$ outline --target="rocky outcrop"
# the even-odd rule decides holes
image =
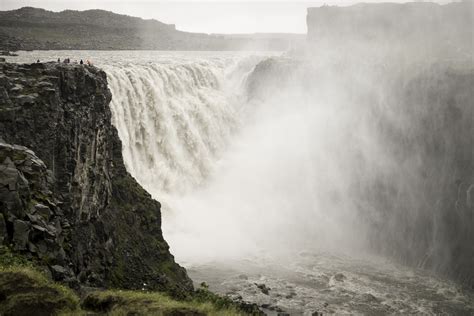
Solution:
[[[364,188],[363,194],[381,217],[372,222],[374,229],[372,238],[375,248],[388,256],[393,256],[407,264],[434,271],[452,278],[474,289],[474,248],[472,244],[474,240],[474,137],[474,93],[472,89],[474,82],[474,69],[471,64],[460,65],[445,63],[419,69],[413,66],[411,75],[405,74],[397,78],[390,87],[387,96],[391,101],[392,111],[379,109],[381,119],[378,126],[386,151],[399,168],[374,178],[372,183]]]
[[[88,285],[127,288],[131,289],[140,288],[163,290],[176,295],[186,295],[193,287],[184,269],[176,264],[162,235],[160,206],[126,171],[121,152],[121,143],[116,130],[111,123],[111,113],[108,105],[111,99],[105,73],[95,67],[52,63],[18,65],[5,63],[0,65],[0,166],[2,174],[0,193],[1,222],[0,228],[5,244],[12,244],[13,248],[47,266],[56,280],[63,280],[73,284],[79,282]]]
[[[4,245],[12,245],[14,250],[25,253],[28,257],[38,259],[50,265],[52,274],[64,280],[74,281],[73,272],[70,268],[71,261],[67,260],[64,248],[71,246],[65,238],[69,235],[71,227],[60,206],[61,202],[55,199],[52,191],[53,179],[51,174],[47,169],[44,163],[30,150],[25,147],[0,143],[0,203],[2,210],[0,217],[0,239]]]

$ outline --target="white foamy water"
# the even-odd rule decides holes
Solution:
[[[326,314],[349,315],[472,315],[474,295],[464,292],[455,284],[432,276],[423,271],[409,269],[380,258],[367,256],[361,257],[338,255],[331,253],[295,253],[290,257],[274,259],[262,256],[233,262],[215,262],[188,267],[188,272],[196,283],[203,282],[210,284],[210,289],[237,299],[254,302],[265,307],[265,313],[276,316],[281,309],[291,315],[311,315],[316,312]],[[263,284],[269,290],[266,294],[258,287]]]
[[[329,251],[335,249],[360,251],[364,242],[363,230],[355,217],[349,200],[343,198],[353,171],[350,161],[341,158],[351,153],[338,145],[351,139],[356,145],[359,137],[367,141],[366,135],[350,135],[356,128],[341,132],[340,126],[352,126],[352,113],[343,107],[327,107],[322,100],[311,100],[312,108],[302,93],[294,93],[279,101],[262,104],[256,101],[249,102],[245,83],[257,63],[275,53],[199,52],[146,52],[36,51],[21,53],[20,57],[7,59],[22,62],[46,61],[66,58],[90,60],[106,71],[113,98],[111,104],[113,120],[123,144],[123,154],[128,171],[162,204],[163,232],[178,262],[186,266],[195,282],[206,281],[215,291],[267,306],[267,312],[274,313],[279,308],[296,315],[313,312],[363,314],[474,314],[474,296],[448,281],[431,276],[423,272],[395,265],[379,258],[341,255]],[[264,284],[271,289],[266,295],[254,284]],[[375,146],[369,150],[380,157]]]

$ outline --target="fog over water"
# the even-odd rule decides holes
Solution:
[[[459,221],[447,223],[442,198],[436,199],[446,188],[439,189],[445,179],[454,180],[471,171],[471,145],[472,119],[471,65],[441,61],[434,67],[429,63],[399,63],[396,68],[383,63],[321,55],[317,58],[303,54],[268,52],[247,53],[235,52],[49,52],[22,52],[16,61],[44,60],[68,57],[89,58],[106,71],[113,98],[111,105],[113,120],[123,144],[124,159],[128,170],[162,205],[163,232],[178,262],[186,266],[194,282],[207,281],[213,290],[271,306],[279,306],[296,314],[316,311],[347,313],[472,313],[474,297],[454,283],[426,271],[462,271],[469,262],[469,243],[472,238],[470,205],[458,207]],[[262,294],[253,283],[265,283],[271,288],[270,295]],[[468,259],[458,260],[463,255],[452,254],[452,249],[459,249]],[[444,104],[449,101],[452,107],[446,109]],[[465,190],[470,204],[468,184]]]
[[[239,258],[264,252],[285,254],[310,249],[352,250],[364,242],[364,232],[349,199],[342,196],[348,196],[355,166],[347,158],[346,141],[351,140],[352,114],[347,107],[337,105],[329,107],[311,99],[309,95],[293,89],[267,101],[255,99],[248,94],[248,79],[257,63],[266,56],[240,56],[224,57],[217,54],[209,59],[168,60],[164,57],[156,64],[122,64],[119,69],[105,66],[114,96],[112,107],[115,123],[124,142],[124,152],[129,170],[163,205],[165,235],[178,259],[189,262],[227,258]]]
[[[88,60],[105,71],[112,98],[110,105],[112,121],[122,142],[122,153],[127,170],[161,205],[161,228],[176,262],[185,267],[196,287],[205,281],[211,290],[239,301],[255,303],[271,316],[283,311],[295,315],[335,314],[380,315],[389,314],[474,315],[474,1],[466,0],[460,2],[414,3],[354,4],[350,0],[322,2],[226,1],[219,2],[144,1],[129,3],[113,0],[70,2],[52,0],[22,1],[2,0],[0,11],[28,5],[54,10],[112,9],[116,12],[176,24],[177,30],[213,33],[283,32],[304,34],[208,36],[176,32],[173,26],[145,27],[148,22],[132,22],[124,28],[117,15],[105,14],[107,19],[95,26],[96,15],[68,26],[72,33],[55,33],[54,14],[42,15],[40,10],[19,10],[37,14],[36,27],[29,31],[30,18],[17,22],[18,11],[10,18],[22,45],[31,37],[52,34],[42,39],[40,49],[66,39],[59,47],[127,48],[192,49],[270,47],[263,39],[280,39],[289,50],[284,51],[20,51],[18,57],[6,56],[6,61],[34,63],[60,60]],[[85,43],[69,41],[77,26],[84,26]],[[221,42],[242,37],[263,45],[249,46],[239,39],[231,46]],[[116,22],[112,37],[109,22]],[[71,24],[66,13],[65,24]]]
[[[472,311],[471,294],[462,294],[443,281],[395,264],[403,262],[429,269],[463,271],[462,260],[450,255],[452,247],[463,249],[465,258],[469,258],[470,222],[473,216],[464,209],[458,212],[466,221],[458,224],[446,221],[443,208],[429,216],[432,195],[440,194],[435,187],[446,177],[458,178],[469,168],[456,171],[449,161],[456,156],[469,159],[469,138],[463,138],[472,128],[471,94],[465,94],[471,78],[463,84],[442,79],[444,70],[431,70],[431,63],[417,65],[400,63],[398,67],[365,64],[361,61],[321,60],[308,62],[304,56],[286,57],[282,54],[214,54],[205,56],[159,57],[151,64],[123,64],[118,68],[106,66],[114,98],[112,105],[115,123],[124,142],[124,152],[129,170],[163,205],[163,230],[178,261],[186,265],[196,281],[207,281],[219,291],[235,293],[249,300],[282,306],[298,312],[321,309],[322,300],[333,302],[332,312],[401,312]],[[451,122],[439,123],[445,139],[436,145],[446,156],[431,153],[431,138],[417,138],[430,130],[420,129],[418,120],[429,120],[432,114],[446,116],[443,103],[416,101],[418,89],[439,90],[437,79],[457,86],[456,107],[464,114],[456,118],[458,129],[451,132]],[[273,287],[275,296],[261,297],[252,287],[253,282],[265,282]],[[280,299],[288,285],[303,296]],[[412,289],[387,297],[401,283]],[[315,281],[310,287],[300,286],[303,275]],[[452,240],[451,229],[459,230],[461,241]],[[348,303],[337,303],[346,291],[350,292]],[[406,93],[405,80],[411,81],[415,91]],[[406,112],[412,102],[418,102],[417,112]],[[240,272],[248,275],[244,282],[233,279]],[[329,291],[314,304],[315,298],[325,290]],[[455,298],[444,295],[445,291],[455,293]],[[449,137],[456,137],[460,143],[453,144]],[[416,82],[420,75],[425,81],[420,85]],[[439,142],[439,136],[435,133],[432,140]],[[465,68],[454,64],[452,70]],[[375,283],[384,280],[378,289]]]

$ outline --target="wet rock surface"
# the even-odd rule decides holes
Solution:
[[[337,45],[339,51],[350,50],[352,54],[357,50],[372,50],[385,53],[389,52],[403,53],[409,45],[422,59],[430,55],[449,56],[462,56],[466,54],[472,54],[472,27],[473,16],[472,3],[465,1],[448,3],[444,5],[432,2],[421,3],[417,2],[403,3],[359,3],[354,5],[341,7],[335,6],[325,6],[309,8],[307,12],[308,42],[322,48],[329,49],[333,52],[331,46]],[[409,58],[415,58],[414,54]]]
[[[185,295],[192,289],[192,285],[183,268],[176,264],[162,235],[160,205],[126,172],[121,153],[121,143],[111,122],[111,114],[108,105],[111,98],[104,72],[94,67],[53,63],[19,64],[0,64],[0,214],[0,233],[3,243],[49,267],[54,279],[96,286],[120,287],[134,289],[147,285],[147,289],[163,290],[179,296]]]
[[[14,53],[13,53],[9,51],[0,51],[0,56],[10,56],[14,57],[19,55]]]

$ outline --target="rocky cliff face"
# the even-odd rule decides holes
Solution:
[[[361,199],[357,202],[365,208],[374,210],[372,214],[361,209],[361,214],[371,226],[371,246],[379,252],[408,264],[433,270],[474,287],[474,251],[471,244],[474,239],[474,211],[473,116],[473,93],[474,71],[472,67],[474,11],[470,0],[442,5],[433,3],[379,4],[360,4],[342,8],[329,6],[308,9],[307,21],[309,46],[312,53],[328,57],[331,63],[340,63],[343,67],[329,72],[336,74],[331,80],[336,83],[343,75],[350,81],[343,84],[345,93],[351,92],[351,101],[365,105],[372,104],[373,118],[366,125],[376,124],[375,134],[382,149],[397,170],[382,170],[368,178],[374,169],[368,168],[359,175],[370,181],[358,184],[357,194]],[[370,89],[357,84],[365,81],[370,82]]]
[[[347,48],[369,54],[367,61],[376,53],[393,53],[397,55],[403,54],[411,59],[418,57],[424,60],[430,57],[457,58],[473,54],[473,39],[472,35],[474,16],[472,1],[463,1],[441,5],[434,3],[427,3],[417,2],[400,4],[394,3],[366,4],[362,3],[346,7],[328,6],[309,8],[307,13],[308,41],[331,53],[337,53],[346,52]]]
[[[128,288],[144,288],[164,290],[176,295],[186,295],[193,287],[184,269],[176,264],[162,235],[160,205],[126,172],[121,153],[121,143],[116,130],[111,123],[111,113],[108,105],[111,99],[111,94],[107,87],[106,73],[94,67],[51,63],[24,65],[1,63],[0,71],[0,171],[2,175],[0,179],[0,233],[4,244],[11,244],[13,248],[48,267],[56,280],[63,280],[75,285],[78,281],[86,285]]]

